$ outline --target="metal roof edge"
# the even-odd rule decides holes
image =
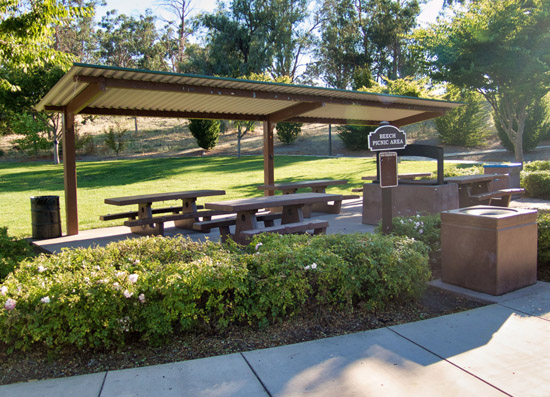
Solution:
[[[362,95],[383,97],[396,99],[407,99],[438,103],[445,103],[463,105],[464,103],[460,102],[437,99],[396,95],[364,91],[349,90],[327,87],[311,86],[307,85],[260,81],[236,78],[215,76],[179,73],[173,72],[142,69],[127,68],[115,66],[88,64],[74,62],[73,66],[85,68],[91,68],[127,72],[152,74],[179,77],[195,78],[234,82],[242,82],[263,85],[279,86],[293,88],[300,88],[320,90],[328,92],[350,93]]]

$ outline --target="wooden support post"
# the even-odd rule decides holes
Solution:
[[[77,200],[77,187],[75,141],[74,113],[69,113],[65,107],[63,117],[63,152],[64,174],[65,202],[67,235],[76,235],[79,233]]]
[[[392,202],[392,192],[393,188],[382,188],[382,234],[391,234],[392,230],[392,221],[393,217],[392,210],[393,203]]]
[[[264,185],[270,185],[274,184],[274,153],[273,124],[269,120],[263,122],[264,138],[264,144],[263,148],[264,158]],[[270,196],[274,195],[274,190],[265,190],[264,193],[265,196]]]

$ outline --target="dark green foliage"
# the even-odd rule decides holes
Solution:
[[[45,151],[50,149],[52,145],[45,136],[45,132],[49,129],[46,118],[41,114],[36,114],[24,113],[15,117],[15,118],[12,122],[13,131],[17,134],[22,135],[22,138],[15,139],[11,142],[16,145],[21,150],[29,154],[38,155],[40,151]]]
[[[34,256],[34,252],[30,245],[24,240],[18,240],[8,235],[7,228],[3,227],[0,227],[0,282],[2,282],[6,276],[16,268],[20,262],[27,258]]]
[[[278,139],[284,144],[289,145],[295,142],[299,134],[300,134],[303,123],[297,123],[284,122],[280,123],[277,123],[277,127],[276,125]]]
[[[546,200],[550,199],[550,171],[534,171],[530,172],[522,172],[521,177],[521,186],[526,189],[526,194],[527,196]]]
[[[346,149],[354,151],[361,150],[368,150],[368,136],[370,132],[374,131],[377,127],[373,126],[359,126],[348,125],[337,127],[337,135],[341,138]]]
[[[522,138],[524,151],[530,151],[536,148],[539,143],[550,135],[550,121],[549,100],[543,98],[536,101],[527,108],[527,117],[525,121],[525,129]],[[500,120],[495,117],[495,125],[499,137],[503,146],[512,153],[514,150],[514,145],[510,140]],[[513,128],[517,130],[517,122],[514,121]]]
[[[550,213],[546,212],[547,213],[540,213],[537,218],[538,232],[538,266],[541,267],[541,266],[550,267]]]
[[[426,245],[408,238],[370,234],[321,236],[295,235],[258,235],[249,246],[243,247],[231,242],[224,246],[211,242],[194,242],[187,238],[169,238],[157,237],[116,242],[105,248],[67,250],[58,255],[41,256],[30,262],[25,262],[3,282],[0,298],[0,340],[13,349],[29,349],[37,343],[51,348],[66,346],[93,348],[117,348],[136,338],[149,343],[160,343],[175,332],[222,332],[232,324],[265,325],[316,306],[331,307],[352,310],[359,305],[370,310],[382,309],[390,301],[411,299],[420,296],[429,277]]]
[[[206,150],[209,150],[215,147],[217,143],[220,131],[220,121],[216,120],[190,119],[189,128],[193,136],[196,139],[198,146]]]
[[[106,130],[104,142],[108,148],[114,151],[117,157],[123,149],[125,144],[125,135],[127,131],[126,129],[122,129],[119,127],[115,128],[110,126],[107,132]]]
[[[550,171],[550,161],[544,161],[540,160],[538,161],[534,161],[525,163],[523,167],[523,171],[527,172],[538,171]]]
[[[464,102],[464,105],[448,112],[443,116],[435,119],[435,123],[442,143],[450,145],[465,146],[475,146],[481,144],[486,134],[487,127],[486,112],[483,107],[484,101],[480,94],[470,90],[462,89],[453,86],[449,86],[445,99],[453,101]]]

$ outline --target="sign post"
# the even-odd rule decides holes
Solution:
[[[382,233],[389,234],[392,230],[392,188],[398,186],[397,153],[390,150],[404,149],[406,146],[406,133],[394,126],[389,125],[385,123],[369,134],[368,141],[369,150],[378,152],[377,177],[382,190]]]

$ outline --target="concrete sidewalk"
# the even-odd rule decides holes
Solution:
[[[298,396],[304,395],[327,396],[364,396],[493,395],[550,396],[550,283],[539,282],[535,285],[498,297],[476,293],[475,298],[499,302],[477,309],[427,320],[348,335],[267,349],[169,364],[106,372],[81,376],[0,386],[0,396],[43,396],[48,397],[71,396],[117,396]],[[468,295],[470,291],[435,282],[440,288],[449,288]]]

